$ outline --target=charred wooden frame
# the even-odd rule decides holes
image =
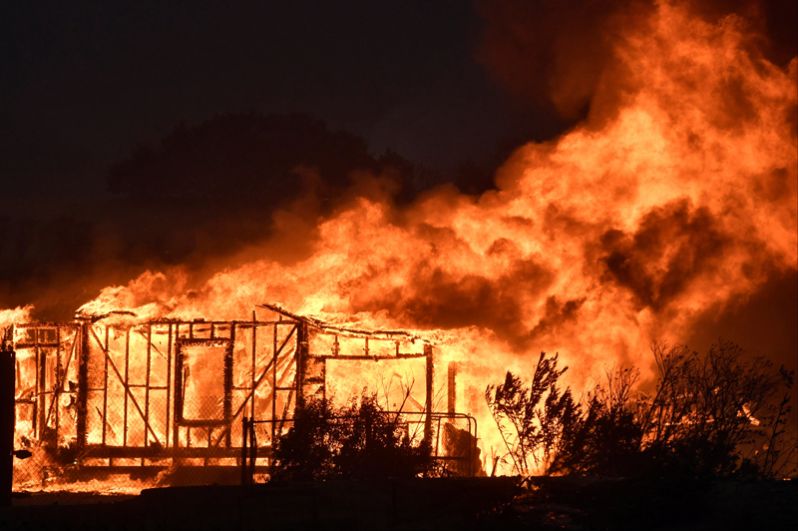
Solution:
[[[327,361],[425,360],[424,407],[412,413],[423,418],[423,436],[434,448],[441,417],[433,415],[433,346],[404,331],[372,331],[334,326],[269,305],[263,306],[275,318],[260,321],[253,311],[252,320],[219,321],[158,319],[144,322],[114,315],[78,319],[70,323],[30,323],[14,325],[12,342],[17,354],[16,417],[18,434],[68,460],[79,468],[103,470],[136,467],[165,467],[174,463],[184,466],[239,466],[243,448],[259,437],[258,460],[269,465],[272,442],[290,427],[294,411],[313,398],[327,398]],[[214,389],[220,389],[221,414],[211,418],[186,415],[186,383],[197,374],[189,375],[186,351],[206,348],[214,357],[223,351],[222,374],[204,375],[215,380]],[[246,417],[251,422],[249,429],[241,420]],[[255,422],[262,430],[256,434]]]

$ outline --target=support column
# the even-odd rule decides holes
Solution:
[[[0,506],[10,506],[13,482],[13,454],[15,419],[15,352],[2,345],[0,349]]]
[[[233,353],[235,346],[235,322],[231,326],[229,348],[225,351],[224,368],[224,383],[225,391],[223,407],[224,409],[224,417],[228,422],[232,423],[233,419],[232,408],[233,369]],[[230,448],[232,444],[231,432],[230,425],[225,434],[225,447]],[[253,334],[255,333],[253,327]],[[254,396],[251,398],[254,400]]]
[[[89,355],[90,349],[89,345],[90,323],[85,322],[81,325],[80,332],[80,341],[77,353],[78,365],[77,413],[76,424],[76,430],[78,455],[80,455],[80,451],[84,449],[87,441],[87,416]]]
[[[307,324],[301,321],[297,326],[296,379],[296,409],[302,409],[305,405],[305,395],[304,390],[307,367],[307,358],[309,349]]]
[[[457,365],[455,362],[450,362],[448,366],[447,385],[448,389],[447,412],[450,419],[453,419],[457,409],[456,402],[456,387]]]
[[[433,361],[433,350],[431,344],[424,344],[424,353],[426,360],[425,389],[426,390],[425,411],[424,438],[428,444],[432,445],[432,420],[433,396],[434,392],[433,387],[433,372],[434,368]]]

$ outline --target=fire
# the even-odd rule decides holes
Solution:
[[[0,329],[16,323],[29,321],[33,307],[29,305],[24,307],[19,307],[11,309],[4,309],[0,310]]]
[[[273,252],[245,263],[232,262],[199,285],[191,285],[184,271],[145,272],[125,286],[110,286],[78,311],[87,315],[129,309],[137,318],[228,319],[250,316],[254,303],[277,301],[299,314],[367,327],[408,329],[437,345],[437,387],[448,362],[458,363],[458,407],[478,417],[483,456],[502,447],[483,398],[484,388],[509,369],[525,375],[539,351],[557,351],[569,367],[570,383],[580,390],[612,364],[633,364],[646,374],[651,364],[648,348],[652,340],[681,341],[700,317],[753,292],[775,273],[794,272],[798,267],[797,156],[795,119],[797,59],[785,70],[770,63],[758,51],[744,20],[730,15],[713,24],[693,15],[683,4],[661,2],[644,23],[627,29],[614,45],[614,60],[600,81],[589,120],[552,142],[524,144],[497,172],[495,189],[474,197],[447,186],[432,190],[408,206],[396,206],[376,178],[370,193],[352,198],[328,218],[319,220],[305,256],[289,263]],[[3,312],[0,321],[20,319]]]

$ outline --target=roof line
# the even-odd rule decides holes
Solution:
[[[364,329],[345,327],[334,325],[313,317],[302,316],[289,311],[282,307],[276,304],[264,303],[256,306],[264,308],[288,317],[305,323],[316,328],[326,331],[336,333],[360,335],[373,336],[379,335],[394,336],[401,336],[413,340],[417,339],[428,343],[428,341],[418,336],[404,330]]]

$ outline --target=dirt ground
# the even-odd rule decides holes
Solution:
[[[556,478],[537,478],[520,487],[516,478],[476,478],[472,479],[426,479],[372,482],[336,481],[312,483],[275,483],[246,488],[231,486],[182,487],[144,490],[139,496],[106,496],[89,493],[17,493],[12,507],[0,509],[0,529],[23,530],[87,531],[103,529],[142,530],[173,530],[338,529],[356,530],[365,529],[501,529],[508,530],[667,529],[671,530],[736,529],[794,529],[798,519],[798,487],[795,481],[763,482],[724,481],[694,482]]]

